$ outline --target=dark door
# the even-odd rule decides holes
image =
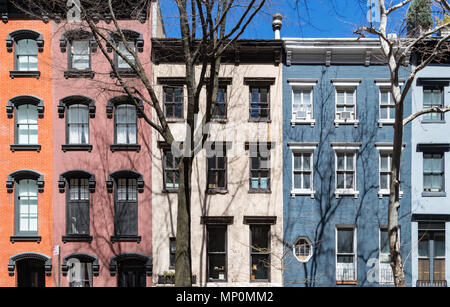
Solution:
[[[17,287],[45,287],[45,276],[44,261],[37,260],[31,259],[26,260],[22,260],[17,263]]]
[[[134,260],[124,260],[118,263],[118,287],[146,287],[145,265],[142,261]]]

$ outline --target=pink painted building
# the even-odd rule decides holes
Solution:
[[[54,249],[53,273],[54,283],[63,287],[76,286],[114,287],[119,286],[152,286],[152,213],[151,176],[151,129],[142,117],[141,111],[114,84],[116,80],[111,68],[86,25],[73,23],[53,23],[52,64],[53,76],[53,178],[53,243]],[[147,74],[151,77],[151,38],[159,32],[154,28],[162,25],[158,1],[151,1],[148,7],[138,17],[118,20],[130,45],[136,51],[145,67]],[[113,50],[108,50],[114,58],[127,82],[139,84],[123,60],[115,55]],[[113,29],[113,24],[101,17],[98,25]],[[142,103],[144,113],[151,117],[150,107]]]

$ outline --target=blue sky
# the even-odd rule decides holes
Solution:
[[[367,9],[366,4],[367,0],[300,0],[301,5],[297,8],[294,0],[266,0],[269,1],[264,9],[248,28],[242,38],[272,39],[274,35],[272,29],[272,14],[277,13],[283,14],[283,28],[281,33],[282,37],[300,37],[304,38],[333,37],[354,37],[353,32],[358,26],[367,24],[366,17]],[[160,0],[162,12],[168,37],[180,37],[179,26],[177,16],[177,10],[174,6],[174,0]]]

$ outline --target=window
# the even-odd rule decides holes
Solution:
[[[70,45],[69,62],[69,69],[78,71],[82,71],[91,70],[91,59],[90,40],[72,40]]]
[[[207,225],[207,257],[208,281],[227,281],[227,225]]]
[[[356,283],[357,276],[356,273],[356,233],[355,228],[351,227],[338,227],[336,233],[336,279],[337,283],[345,283],[347,282]]]
[[[139,243],[141,238],[138,234],[138,193],[144,193],[144,185],[143,176],[137,172],[130,170],[120,170],[109,175],[107,182],[107,187],[108,193],[112,193],[114,189],[114,236],[110,237],[112,242],[126,241]]]
[[[126,62],[127,61],[123,58],[129,59],[127,60],[133,64],[135,64],[135,59],[133,55],[128,51],[124,42],[119,42],[117,46],[119,52],[123,54],[124,58],[116,53],[117,68],[120,70],[127,70],[131,69],[131,66]],[[136,50],[135,42],[129,41],[128,40],[127,45],[134,53]]]
[[[38,45],[36,40],[32,39],[21,39],[16,42],[15,50],[16,62],[16,71],[38,71]]]
[[[250,185],[249,190],[252,192],[266,192],[270,191],[270,149],[266,147],[262,144],[258,144],[257,146],[250,146]]]
[[[67,210],[67,235],[84,235],[89,234],[89,179],[85,178],[71,178],[69,181],[69,190]]]
[[[388,230],[385,228],[380,228],[379,237],[379,283],[393,283],[394,279],[392,269],[390,265],[390,251],[388,234]]]
[[[336,189],[340,191],[356,191],[356,152],[336,152]]]
[[[208,172],[207,179],[208,180],[207,184],[208,190],[212,191],[215,190],[227,190],[227,169],[226,146],[223,144],[219,144],[215,145],[214,144],[213,153],[207,155],[212,155],[211,157],[207,157],[207,168]],[[223,148],[218,149],[222,146]],[[218,148],[217,152],[215,149]]]
[[[117,105],[115,112],[115,144],[120,145],[125,145],[129,144],[132,145],[137,144],[137,117],[136,106],[127,104]]]
[[[389,89],[390,88],[380,88],[379,97],[379,116],[380,122],[385,123],[393,123],[395,120],[395,104],[391,93]]]
[[[418,229],[418,282],[420,285],[435,286],[441,285],[446,281],[445,272],[445,223],[437,222],[419,222]]]
[[[424,87],[423,92],[423,105],[424,109],[435,107],[443,107],[444,103],[443,97],[443,88],[437,87]],[[423,121],[443,121],[444,119],[444,114],[436,113],[429,113],[423,115]]]
[[[251,238],[250,247],[251,271],[251,281],[263,281],[270,282],[270,272],[271,264],[270,251],[271,253],[270,244],[270,225],[250,225],[250,240]]]
[[[312,245],[310,241],[307,237],[299,237],[294,245],[294,254],[298,261],[303,262],[307,262],[312,256],[313,251],[312,249]]]
[[[305,191],[310,193],[313,189],[313,154],[309,152],[293,152],[293,191]]]
[[[423,178],[424,192],[444,192],[444,153],[423,153]]]
[[[122,235],[137,235],[137,180],[128,178],[117,178],[117,185],[115,213],[115,234],[119,236]]]
[[[165,149],[163,152],[164,155],[163,160],[164,182],[164,189],[169,191],[172,190],[177,190],[179,186],[179,169],[178,164],[179,166],[180,159],[175,157],[170,149]]]
[[[165,114],[166,118],[171,119],[183,119],[183,99],[184,101],[183,87],[181,86],[172,87],[166,86],[164,89],[164,104]]]
[[[38,231],[38,186],[36,180],[28,179],[22,179],[17,182],[16,191],[16,235],[37,235]]]
[[[336,120],[341,121],[349,121],[356,120],[356,89],[352,88],[345,89],[341,88],[336,90]]]
[[[170,238],[169,239],[169,267],[170,269],[174,269],[176,260],[175,258],[176,254],[176,238],[172,237]]]
[[[87,260],[83,259],[72,258],[67,262],[69,273],[69,287],[93,287],[93,265],[92,261]]]
[[[23,104],[16,107],[16,138],[15,143],[18,145],[34,145],[38,144],[38,107],[34,105],[30,104]]]
[[[270,118],[270,89],[269,85],[264,87],[250,87],[250,120],[255,121],[268,121]]]
[[[293,118],[292,116],[293,121],[311,121],[313,118],[313,92],[311,88],[306,88],[302,89],[298,88],[293,90],[293,102],[292,106]]]
[[[81,104],[75,104],[69,106],[67,112],[67,143],[70,144],[82,145],[89,144],[89,107],[85,105]]]
[[[379,163],[380,163],[379,168],[380,173],[379,186],[380,191],[384,194],[389,193],[390,189],[391,168],[392,164],[392,153],[382,152],[380,152]]]
[[[213,119],[217,119],[222,120],[227,118],[227,88],[225,87],[219,87],[217,95],[217,103],[212,109],[212,114],[211,118]]]
[[[118,280],[118,287],[134,288],[135,287],[146,287],[146,265],[143,261],[136,259],[126,259],[118,262],[118,272],[117,276]]]

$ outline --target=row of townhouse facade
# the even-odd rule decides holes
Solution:
[[[225,53],[219,74],[218,106],[213,110],[208,141],[194,160],[191,211],[193,284],[200,286],[387,286],[393,284],[387,240],[387,210],[392,153],[394,106],[389,91],[389,71],[382,59],[379,43],[376,39],[308,39],[286,38],[271,40],[240,39]],[[150,128],[142,116],[158,121],[150,107],[139,101],[140,109],[116,86],[115,76],[87,27],[81,23],[60,23],[26,18],[7,1],[0,1],[2,39],[5,43],[0,50],[0,96],[6,111],[0,120],[2,165],[0,175],[5,180],[0,189],[0,286],[59,286],[68,287],[117,286],[161,286],[174,284],[177,220],[178,158],[156,130]],[[450,141],[447,134],[446,114],[428,114],[405,126],[401,180],[400,235],[407,285],[412,286],[446,286],[449,270],[450,245],[446,244],[450,213],[447,207],[446,171]],[[182,143],[186,134],[186,100],[185,65],[180,53],[180,40],[164,38],[164,28],[157,1],[152,1],[139,17],[119,19],[131,48],[137,52],[161,102],[175,140]],[[448,64],[432,64],[418,74],[404,106],[407,115],[427,107],[448,105],[450,81]],[[136,77],[122,58],[113,55],[119,74],[129,81]],[[401,79],[406,79],[415,64],[414,57],[401,70]],[[99,24],[108,30],[113,28],[106,18],[100,18]],[[202,93],[200,116],[205,114],[206,93]]]

